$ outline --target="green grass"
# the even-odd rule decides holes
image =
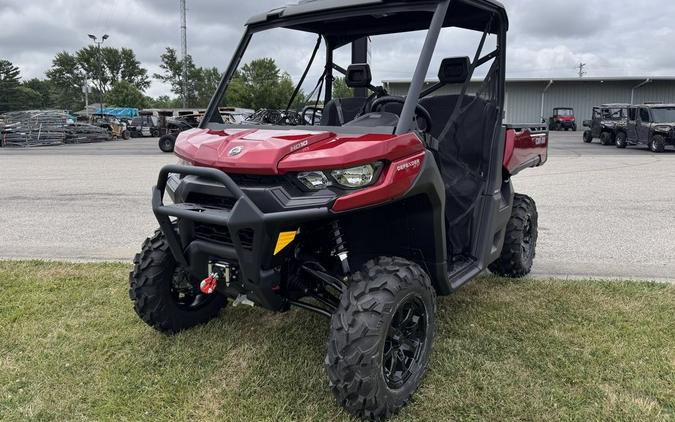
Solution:
[[[277,315],[256,308],[227,308],[212,323],[172,337],[161,335],[143,324],[134,314],[127,293],[127,265],[118,264],[67,264],[32,262],[0,262],[0,420],[112,420],[206,421],[211,420],[320,421],[349,419],[332,400],[322,366],[328,321],[318,316],[298,311]],[[673,420],[675,416],[675,286],[641,283],[522,280],[517,282],[483,277],[451,297],[439,299],[438,330],[431,367],[413,403],[402,411],[397,420]]]

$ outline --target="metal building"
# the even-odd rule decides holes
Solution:
[[[609,77],[601,78],[519,79],[506,79],[505,123],[536,123],[549,118],[554,107],[571,107],[575,109],[576,117],[580,122],[591,118],[592,107],[604,103],[630,103],[637,104],[649,102],[675,103],[675,77]],[[391,95],[406,95],[410,81],[402,80],[389,80],[382,82]],[[449,87],[438,91],[438,94],[458,93],[459,87]],[[472,82],[469,92],[475,92],[483,80],[477,80]],[[425,87],[433,85],[437,81],[427,80]]]

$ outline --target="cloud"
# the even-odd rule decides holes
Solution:
[[[647,7],[632,0],[505,0],[510,19],[507,75],[515,77],[574,77],[579,62],[587,63],[588,76],[620,76],[675,75],[675,56],[671,52],[675,36],[672,26],[675,4],[672,0],[651,0]],[[159,69],[160,55],[167,46],[180,48],[180,23],[177,0],[0,0],[0,57],[10,60],[20,67],[24,78],[43,77],[56,53],[63,50],[74,51],[88,44],[87,33],[111,35],[106,45],[132,48],[151,74]],[[188,41],[190,52],[198,65],[225,68],[240,38],[245,23],[250,16],[282,5],[292,0],[188,0]],[[411,76],[424,34],[382,37],[374,40],[372,54],[373,70],[377,79],[397,79]],[[286,32],[281,35],[261,35],[255,38],[248,57],[272,56],[297,80],[310,56],[316,37]],[[438,52],[444,56],[468,54],[477,43],[477,34],[461,34],[457,31],[442,35]],[[166,86],[155,81],[148,93],[155,96],[169,93]],[[309,77],[313,84],[321,69],[316,65]],[[345,64],[350,59],[347,52],[336,55]],[[438,56],[428,76],[436,74]]]

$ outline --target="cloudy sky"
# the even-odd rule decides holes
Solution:
[[[675,76],[674,32],[675,4],[674,0],[504,0],[511,20],[507,75],[513,77],[573,77],[579,62],[587,63],[587,76]],[[8,59],[20,67],[24,78],[43,77],[56,53],[63,50],[74,51],[88,43],[87,33],[111,35],[106,45],[132,48],[151,74],[158,71],[159,57],[166,46],[180,47],[179,0],[0,0],[0,58]],[[198,65],[224,68],[240,37],[243,25],[249,16],[295,0],[188,0],[188,40],[190,52]],[[392,37],[373,39],[372,62],[376,79],[399,79],[408,76],[422,40],[421,36]],[[249,58],[272,55],[296,80],[310,54],[315,40],[311,37],[276,33],[255,39]],[[476,36],[450,32],[443,35],[441,45],[445,56],[467,53],[476,42]],[[155,81],[147,93],[156,96],[168,93],[165,86]]]

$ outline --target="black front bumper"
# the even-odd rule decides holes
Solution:
[[[558,123],[562,128],[565,128],[570,129],[576,127],[576,122],[572,121],[562,121]]]
[[[227,174],[217,169],[174,165],[168,165],[161,169],[157,184],[153,189],[152,204],[154,213],[178,265],[188,269],[194,278],[205,277],[209,261],[215,259],[228,261],[238,265],[241,287],[251,300],[268,309],[279,310],[284,306],[283,299],[274,293],[273,287],[280,282],[281,272],[274,264],[273,253],[279,233],[290,227],[298,228],[300,224],[331,217],[331,212],[326,206],[268,213],[263,212]],[[196,176],[222,186],[230,203],[227,207],[181,202],[171,205],[164,204],[163,200],[170,174],[185,176]],[[221,238],[200,235],[199,227],[222,228]],[[170,217],[178,218],[178,233]]]

